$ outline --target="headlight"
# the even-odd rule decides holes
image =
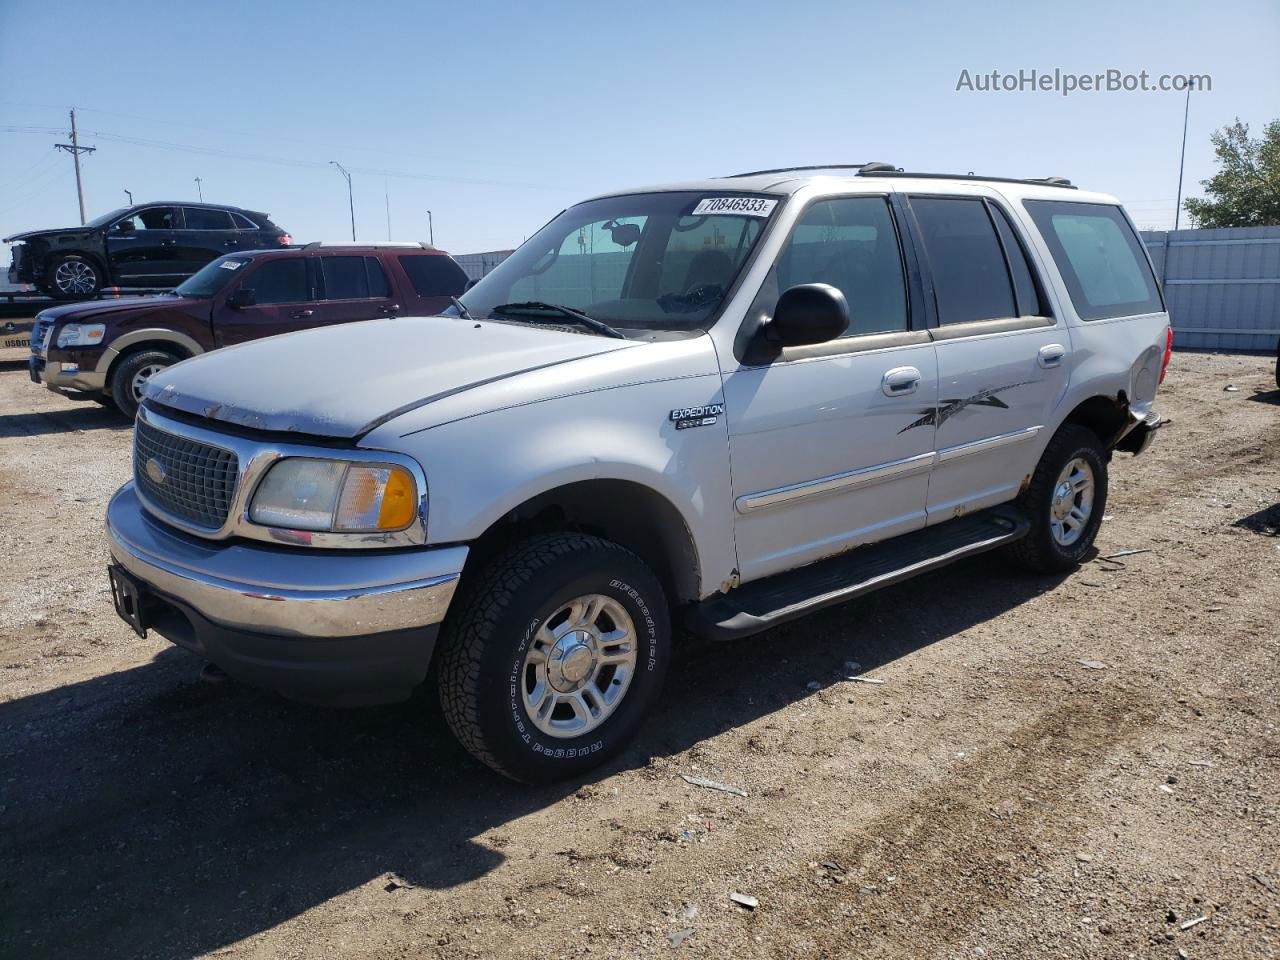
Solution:
[[[416,518],[418,495],[413,475],[402,466],[306,458],[286,458],[270,468],[254,495],[250,509],[250,519],[256,523],[299,530],[346,532],[398,531],[408,527]]]
[[[68,323],[58,333],[57,344],[58,348],[94,346],[101,342],[105,332],[105,324],[88,324]]]

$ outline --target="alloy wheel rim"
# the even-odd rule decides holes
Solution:
[[[1050,526],[1055,541],[1062,546],[1071,546],[1079,540],[1092,517],[1096,483],[1093,470],[1087,461],[1077,457],[1070,461],[1062,470],[1054,486],[1050,507]]]
[[[132,395],[136,401],[141,401],[145,386],[149,379],[161,370],[165,368],[165,364],[153,363],[144,366],[136,372],[131,382]]]
[[[553,738],[575,738],[596,729],[614,714],[624,698],[635,675],[638,645],[634,623],[624,607],[611,597],[590,593],[562,604],[537,630],[523,661],[520,686],[525,710],[534,727]]]
[[[54,278],[55,284],[61,292],[81,294],[93,292],[97,281],[96,273],[91,266],[83,261],[71,260],[59,264],[55,271]]]

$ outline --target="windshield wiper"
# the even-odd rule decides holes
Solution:
[[[493,307],[491,313],[515,314],[531,311],[548,311],[557,313],[566,318],[573,320],[599,334],[615,338],[626,339],[625,335],[606,323],[577,310],[561,305],[537,301],[503,304]]]
[[[451,303],[458,311],[461,318],[468,320],[475,320],[466,307],[457,296],[450,296]]]

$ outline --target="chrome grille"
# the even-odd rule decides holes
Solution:
[[[136,425],[134,449],[134,476],[138,489],[148,501],[185,523],[214,530],[221,528],[226,522],[236,489],[239,466],[237,455],[228,450],[165,432],[139,420]]]

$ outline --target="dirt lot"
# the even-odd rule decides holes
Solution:
[[[430,699],[389,708],[336,712],[297,706],[254,690],[199,682],[199,662],[157,638],[141,641],[114,617],[105,585],[102,517],[109,494],[128,476],[129,429],[95,404],[71,404],[33,386],[12,363],[0,372],[0,550],[6,587],[0,606],[0,957],[562,957],[1169,958],[1280,958],[1280,627],[1280,401],[1266,357],[1177,354],[1160,406],[1173,422],[1144,457],[1117,456],[1100,551],[1149,550],[1111,563],[1097,558],[1066,579],[1030,579],[986,557],[736,645],[692,651],[675,665],[660,711],[624,757],[589,781],[533,790],[491,776],[454,745]],[[683,773],[741,786],[746,798],[686,785]],[[849,659],[880,684],[845,681]],[[760,899],[754,912],[729,901],[735,890]]]

